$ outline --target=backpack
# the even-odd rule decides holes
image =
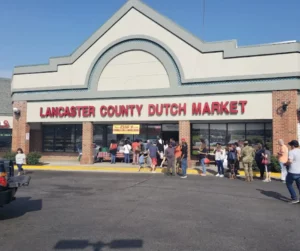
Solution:
[[[135,152],[137,154],[141,152],[141,144],[140,144],[136,147]]]
[[[236,160],[237,155],[236,157],[236,151],[229,151],[228,155],[228,159],[232,160]]]

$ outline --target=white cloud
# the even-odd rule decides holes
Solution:
[[[12,76],[12,71],[8,70],[0,69],[0,79],[1,77],[4,78],[11,78]]]

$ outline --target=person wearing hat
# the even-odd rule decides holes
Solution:
[[[180,178],[187,178],[186,171],[187,173],[187,164],[188,150],[188,146],[186,141],[185,138],[182,138],[181,141],[182,141],[181,154],[181,163],[182,173],[182,177]]]
[[[244,144],[244,148],[242,149],[241,156],[244,169],[245,173],[245,180],[246,182],[250,182],[253,181],[253,171],[252,167],[254,159],[255,153],[254,149],[250,146],[249,145],[248,141],[245,141]]]
[[[287,144],[292,148],[290,149],[288,156],[288,161],[285,165],[289,167],[288,169],[288,173],[286,179],[286,185],[289,191],[291,196],[291,200],[290,204],[294,204],[299,203],[299,198],[296,193],[293,187],[294,180],[295,181],[300,194],[300,155],[299,142],[296,140],[292,140],[292,141]]]

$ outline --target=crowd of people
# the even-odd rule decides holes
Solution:
[[[131,143],[129,139],[126,139],[123,147],[124,149],[124,162],[128,164],[131,162],[131,155],[132,157],[132,165],[139,165],[139,171],[146,166],[150,166],[153,173],[156,172],[156,167],[163,167],[163,165],[167,165],[167,171],[166,175],[170,176],[174,176],[179,173],[179,169],[181,170],[181,174],[180,174],[182,178],[187,178],[186,172],[187,168],[187,164],[188,148],[186,140],[182,138],[180,143],[171,138],[169,141],[164,141],[158,136],[156,141],[147,140],[145,143],[138,139]],[[111,164],[115,164],[116,160],[116,154],[118,150],[118,146],[116,142],[112,141],[109,148],[109,151],[111,155]]]
[[[217,177],[223,178],[225,174],[225,167],[227,165],[230,179],[236,179],[239,175],[239,170],[243,169],[245,173],[245,182],[253,182],[253,165],[255,162],[260,172],[260,179],[264,182],[272,182],[271,175],[272,164],[271,157],[272,155],[268,145],[257,144],[251,146],[248,141],[239,141],[224,147],[218,142],[214,149],[210,149],[203,139],[198,151],[199,162],[202,169],[201,176],[206,176],[206,171],[209,159],[213,158],[217,167]],[[164,141],[158,136],[156,141],[151,141],[141,142],[139,139],[132,142],[125,140],[124,147],[124,163],[130,163],[132,154],[132,165],[139,165],[139,171],[145,166],[151,167],[151,171],[155,172],[157,167],[167,166],[167,170],[166,175],[170,176],[181,175],[181,178],[187,178],[188,158],[188,146],[186,141],[183,137],[180,142],[175,142],[172,138],[168,141]],[[274,154],[277,158],[280,165],[281,173],[281,182],[285,183],[291,195],[292,203],[300,203],[293,186],[295,181],[300,193],[300,155],[299,142],[296,140],[289,142],[290,150],[288,148],[280,138],[279,143],[279,152]],[[115,164],[115,157],[118,145],[112,141],[109,150],[112,156],[111,163]]]

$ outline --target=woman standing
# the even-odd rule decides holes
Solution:
[[[230,179],[234,179],[236,174],[236,164],[237,156],[237,152],[234,146],[235,145],[229,145],[228,152],[228,165],[230,172]]]
[[[129,145],[129,141],[126,140],[125,142],[124,149],[125,160],[124,161],[129,164],[130,162],[130,154],[131,148],[132,150],[130,143]]]
[[[111,164],[115,164],[116,162],[116,155],[118,146],[115,140],[111,140],[110,148],[109,149],[111,156]]]
[[[262,154],[262,158],[263,158],[262,162],[265,168],[266,176],[266,178],[262,181],[265,182],[271,182],[271,153],[268,146],[266,144],[264,147],[264,152]]]
[[[219,177],[223,178],[224,176],[224,169],[223,162],[225,158],[225,149],[224,151],[221,147],[221,144],[218,143],[216,149],[214,153],[215,153],[215,158],[218,169],[218,174],[215,175],[218,177]]]
[[[262,145],[260,144],[261,143],[257,144],[257,146],[255,154],[255,159],[258,169],[259,167],[260,173],[260,179],[262,179],[262,181],[264,177],[265,167],[262,163],[262,158],[263,160],[262,153],[265,151],[262,149]]]
[[[205,142],[202,142],[201,146],[199,150],[199,160],[200,164],[202,167],[202,172],[201,176],[206,176],[206,167],[205,158],[207,157],[208,151],[207,147],[206,146]]]
[[[17,152],[15,159],[18,169],[18,175],[19,177],[22,173],[24,176],[25,172],[23,168],[23,163],[24,165],[26,161],[26,157],[22,149],[18,147]]]

